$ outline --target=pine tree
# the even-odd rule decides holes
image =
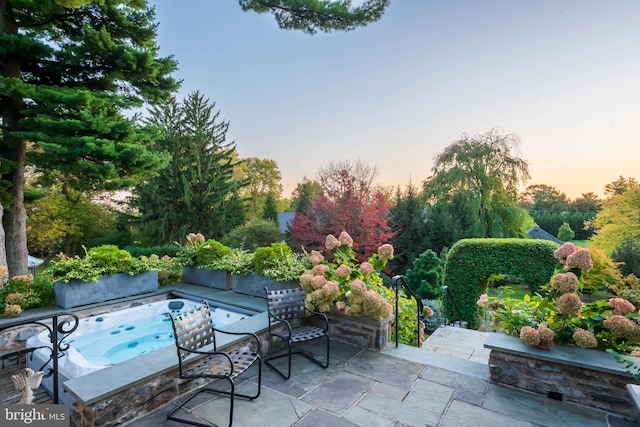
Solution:
[[[26,213],[24,204],[25,172],[27,165],[35,165],[45,181],[62,181],[69,188],[84,191],[124,187],[146,176],[162,165],[165,157],[148,152],[149,135],[140,128],[135,120],[123,116],[125,110],[166,99],[178,84],[169,75],[177,68],[173,58],[160,58],[155,41],[156,29],[153,10],[143,1],[112,0],[99,2],[84,0],[43,0],[24,2],[1,0],[0,5],[0,130],[0,198],[4,207],[3,224],[6,240],[0,243],[0,253],[5,253],[10,275],[25,273],[27,268]]]
[[[220,111],[214,113],[215,103],[210,103],[198,90],[188,95],[181,105],[174,98],[165,106],[154,108],[149,122],[160,129],[163,136],[156,141],[156,151],[171,153],[171,158],[168,167],[160,171],[158,175],[135,189],[136,198],[135,203],[141,213],[140,223],[143,234],[153,240],[147,243],[160,244],[182,240],[188,232],[200,232],[208,238],[218,238],[222,236],[225,226],[224,204],[239,187],[233,176],[235,143],[225,141],[229,123],[219,120]]]
[[[271,192],[267,194],[264,205],[262,216],[263,219],[276,222],[278,221],[277,202],[275,196]]]
[[[398,188],[395,206],[390,209],[390,225],[394,235],[391,241],[395,249],[394,257],[389,263],[389,267],[397,274],[404,274],[414,261],[427,247],[428,243],[425,208],[418,195],[418,190],[411,182],[403,195]]]

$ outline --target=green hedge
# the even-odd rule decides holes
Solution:
[[[504,274],[519,278],[528,285],[532,292],[536,291],[543,285],[549,282],[557,263],[552,253],[560,246],[550,241],[535,239],[507,239],[489,238],[487,239],[463,239],[453,245],[446,258],[444,273],[443,285],[447,286],[461,314],[463,320],[467,321],[469,328],[477,329],[480,325],[482,320],[482,311],[476,303],[480,295],[487,292],[488,280],[492,274]],[[455,318],[450,300],[446,306],[447,318]]]

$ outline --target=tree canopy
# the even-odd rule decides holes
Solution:
[[[518,187],[529,178],[528,162],[518,156],[519,138],[516,134],[501,135],[495,129],[484,134],[472,136],[464,134],[461,139],[449,145],[435,158],[431,176],[424,181],[424,196],[431,206],[453,203],[457,195],[464,195],[462,199],[458,198],[457,202],[466,200],[474,205],[479,223],[471,228],[477,230],[465,236],[465,232],[459,237],[471,237],[478,232],[477,225],[482,227],[482,235],[475,237],[519,237],[522,233],[521,228],[527,213],[516,207]]]
[[[45,181],[61,180],[69,187],[82,191],[117,188],[128,185],[152,173],[166,161],[165,157],[148,151],[151,135],[140,127],[136,119],[125,116],[124,111],[147,104],[165,101],[178,84],[170,75],[177,67],[172,57],[160,57],[155,41],[156,27],[154,12],[144,1],[111,0],[96,2],[85,0],[64,0],[14,1],[1,0],[0,5],[0,166],[0,199],[4,206],[3,225],[6,240],[0,246],[0,264],[5,258],[11,275],[26,273],[27,254],[24,197],[26,165],[34,165]]]
[[[328,32],[339,30],[348,31],[364,26],[381,18],[386,8],[390,4],[390,0],[367,0],[358,6],[353,6],[351,0],[238,0],[244,11],[253,11],[259,13],[272,13],[281,29],[299,30],[313,35],[316,31]]]
[[[210,238],[220,238],[225,228],[224,203],[232,198],[239,185],[233,175],[236,143],[225,141],[229,123],[221,120],[219,111],[214,111],[215,104],[207,99],[199,91],[191,92],[181,104],[174,98],[164,105],[153,109],[149,122],[158,128],[161,133],[155,144],[154,150],[171,154],[171,160],[167,167],[158,172],[157,176],[149,179],[135,188],[136,199],[135,203],[141,214],[140,223],[142,232],[150,244],[163,244],[182,240],[188,232],[199,232]]]

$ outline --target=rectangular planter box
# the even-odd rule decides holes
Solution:
[[[224,290],[231,290],[231,283],[228,279],[228,274],[226,270],[216,270],[209,268],[201,268],[197,266],[183,266],[183,281],[186,283],[209,287]]]
[[[241,274],[231,274],[231,285],[234,293],[249,295],[258,297],[267,298],[263,287],[266,287],[270,290],[292,289],[299,286],[299,281],[278,281],[254,274],[249,274],[245,275]]]
[[[634,382],[631,374],[625,371],[624,366],[616,362],[612,356],[605,352],[569,346],[556,345],[550,350],[542,350],[526,345],[518,338],[501,334],[490,334],[485,341],[485,348],[491,349],[489,361],[490,377],[492,382],[544,395],[557,400],[566,401],[622,415],[630,419],[637,419],[640,415],[632,397],[628,392],[626,385]],[[639,363],[640,359],[629,357]]]
[[[378,321],[368,317],[360,316],[348,316],[337,310],[333,310],[327,314],[329,322],[329,336],[333,339],[376,351],[381,351],[387,348],[391,342],[391,330],[394,316]]]
[[[79,281],[74,281],[67,283],[54,283],[55,304],[65,309],[130,296],[158,290],[158,271],[148,271],[146,272],[132,276],[126,273],[120,273],[109,276],[104,276],[97,282],[91,282],[87,283]]]

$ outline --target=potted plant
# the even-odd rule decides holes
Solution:
[[[44,273],[54,284],[55,304],[63,308],[69,308],[158,290],[158,271],[161,267],[161,261],[157,256],[134,258],[126,251],[120,249],[114,245],[104,245],[87,250],[85,257],[59,255],[59,259],[51,262],[51,266]]]
[[[285,242],[276,242],[267,247],[259,247],[252,254],[242,250],[234,250],[232,254],[222,259],[220,264],[229,266],[229,271],[233,273],[231,278],[233,292],[261,297],[265,297],[264,288],[275,289],[285,289],[295,287],[299,285],[298,277],[310,266],[306,256],[294,253]]]
[[[231,284],[228,279],[228,274],[226,270],[220,266],[220,260],[226,255],[231,255],[231,248],[228,247],[217,241],[212,239],[206,240],[202,234],[189,233],[186,237],[186,244],[180,248],[176,256],[183,266],[183,282],[220,289],[227,290],[231,289]]]
[[[330,322],[336,324],[331,333],[335,335],[348,330],[345,340],[360,340],[361,345],[368,348],[382,349],[388,345],[396,328],[391,328],[395,292],[384,284],[383,271],[388,261],[393,258],[394,248],[389,244],[382,244],[376,253],[372,255],[364,262],[359,262],[353,250],[353,240],[348,233],[343,231],[338,238],[330,234],[325,239],[326,258],[320,251],[311,251],[310,260],[313,267],[301,276],[300,280],[307,294],[306,304],[310,309],[322,312],[330,312]],[[416,339],[417,321],[415,300],[400,295],[398,302],[400,308],[398,329],[399,341],[408,344],[416,345],[418,339],[421,344],[424,339],[424,325],[420,328],[421,334]],[[376,336],[370,336],[366,332],[373,329]],[[358,327],[358,322],[367,323]],[[352,330],[349,325],[357,325]]]

